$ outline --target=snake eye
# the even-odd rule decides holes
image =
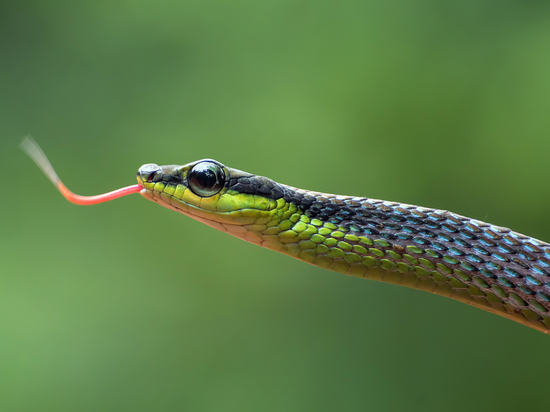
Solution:
[[[209,197],[218,193],[222,188],[225,182],[225,175],[223,169],[217,164],[209,161],[205,161],[196,164],[188,173],[188,184],[190,189],[197,195],[203,197]]]

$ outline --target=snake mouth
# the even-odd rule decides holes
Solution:
[[[260,234],[257,233],[259,228],[265,228],[265,223],[271,219],[269,212],[248,208],[242,208],[229,211],[210,211],[189,203],[172,195],[154,190],[143,188],[139,193],[144,197],[164,207],[183,214],[195,220],[205,224],[215,229],[232,235],[254,244],[261,245],[263,240]]]
[[[237,226],[243,226],[251,223],[249,218],[244,219],[241,217],[235,216],[243,213],[247,214],[248,212],[253,213],[258,211],[256,209],[246,208],[235,209],[230,211],[210,211],[188,202],[173,195],[144,187],[138,194],[168,209],[181,213],[194,219],[202,221],[206,220],[226,225]]]
[[[234,214],[241,212],[241,210],[237,210],[229,212],[219,212],[209,211],[187,202],[173,195],[144,187],[140,192],[142,196],[164,207],[186,215],[194,219],[210,225],[209,222],[226,225],[239,226],[246,224],[248,222],[239,222],[232,218]]]

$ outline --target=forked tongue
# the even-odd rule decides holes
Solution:
[[[127,195],[135,193],[139,193],[142,188],[139,184],[126,187],[106,193],[94,196],[83,196],[75,194],[68,189],[62,182],[56,173],[46,156],[38,145],[31,137],[27,136],[21,143],[20,146],[44,173],[67,200],[75,204],[82,205],[92,205],[105,202]]]

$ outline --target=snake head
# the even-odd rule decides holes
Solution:
[[[274,183],[268,179],[230,168],[212,159],[205,159],[184,165],[176,165],[160,166],[156,164],[145,164],[138,170],[137,177],[138,182],[143,188],[140,193],[144,197],[155,202],[164,207],[177,211],[217,229],[255,243],[257,236],[251,235],[272,218],[272,212],[277,206],[277,201],[269,198],[266,193],[261,192],[267,181]]]

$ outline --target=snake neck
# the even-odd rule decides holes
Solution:
[[[307,191],[281,185],[286,195],[276,200],[272,209],[264,212],[253,225],[239,226],[239,233],[230,233],[245,240],[288,255],[314,265],[345,274],[419,289],[456,299],[549,333],[550,327],[550,246],[546,243],[507,229],[445,211],[374,199],[342,196]]]

